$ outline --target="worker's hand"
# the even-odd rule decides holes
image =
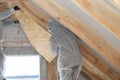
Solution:
[[[17,6],[16,6],[12,8],[14,8],[14,10],[19,10],[21,9]]]

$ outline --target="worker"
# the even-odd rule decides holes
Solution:
[[[48,22],[48,30],[52,35],[52,37],[50,39],[51,48],[54,54],[55,52],[58,55],[57,60],[57,66],[60,77],[60,80],[77,80],[81,70],[82,66],[83,59],[82,59],[78,46],[76,36],[68,29],[63,26],[63,25],[56,21],[52,19],[51,18]]]
[[[0,27],[3,26],[8,26],[8,27],[16,23],[16,20],[15,22],[11,22],[12,24],[11,25],[9,24],[5,25],[7,24],[3,24],[6,22],[4,20],[9,17],[13,14],[16,13],[14,12],[20,9],[18,6],[16,6],[4,12],[0,13]],[[1,45],[0,48],[0,80],[6,80],[3,76],[3,72],[5,59],[5,55],[3,49],[2,44],[0,44]],[[3,33],[1,29],[0,30],[0,42],[3,43]]]

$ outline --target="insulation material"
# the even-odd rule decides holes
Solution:
[[[16,12],[15,11],[12,7],[11,9],[4,12],[0,13],[0,20],[3,20],[9,17]]]
[[[4,79],[3,76],[4,65],[5,59],[5,53],[4,55],[2,44],[0,44],[0,80],[3,80]],[[3,26],[5,25],[3,24],[2,22],[4,21],[1,21],[9,17],[15,12],[14,8],[11,8],[11,9],[4,12],[0,13],[0,27]],[[0,42],[2,43],[4,39],[3,38],[3,32],[0,28]],[[6,26],[10,26],[8,25],[6,25]]]

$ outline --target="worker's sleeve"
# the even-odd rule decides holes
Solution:
[[[51,49],[53,53],[58,54],[59,52],[59,46],[57,44],[57,42],[56,42],[54,37],[52,36],[50,39]]]
[[[15,13],[15,12],[14,8],[11,9],[4,12],[0,13],[0,20],[3,20],[9,17],[13,14]]]

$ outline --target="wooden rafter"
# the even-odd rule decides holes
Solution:
[[[110,0],[108,1],[112,3],[110,4],[112,4],[119,9],[120,9],[120,0]]]
[[[97,69],[95,74],[94,72],[90,71],[93,75],[95,75],[97,74],[96,73],[100,72],[102,72],[102,74],[100,73],[98,75],[104,75],[102,76],[104,77],[100,76],[103,78],[107,78],[102,80],[108,80],[109,77],[111,80],[115,80],[120,78],[119,74],[120,75],[119,71],[118,73],[117,70],[111,67],[113,66],[110,65],[111,63],[105,61],[105,59],[102,59],[100,55],[99,57],[99,54],[97,54],[91,50],[90,49],[90,48],[81,41],[79,41],[79,47],[81,51],[81,53],[85,60],[85,64],[84,67],[86,69],[90,69],[90,70],[92,69],[88,67],[93,66],[95,66],[96,70]],[[89,62],[91,65],[88,65]],[[106,76],[108,77],[105,77]]]
[[[74,1],[78,6],[80,8],[84,11],[94,19],[97,21],[109,30],[114,33],[116,37],[120,38],[120,26],[119,28],[120,24],[119,25],[120,20],[119,9],[115,9],[116,5],[115,7],[113,6],[112,5],[109,1],[110,1],[112,0],[107,1],[99,0],[74,0]],[[116,2],[118,1],[116,0],[115,0]]]

